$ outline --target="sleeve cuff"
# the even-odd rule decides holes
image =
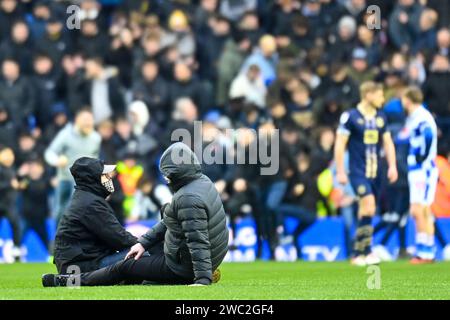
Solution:
[[[138,242],[146,249],[147,249],[151,246],[151,242],[143,236],[142,236],[138,238]]]
[[[337,129],[337,133],[342,135],[346,135],[346,136],[350,135],[350,131],[347,129],[341,127]]]

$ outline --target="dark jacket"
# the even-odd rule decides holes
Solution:
[[[423,87],[424,97],[425,95],[425,101],[428,105],[431,112],[435,114],[439,117],[450,117],[450,72],[431,72],[428,77]]]
[[[13,82],[3,79],[0,82],[0,100],[7,109],[8,107],[9,114],[14,124],[18,125],[24,123],[27,117],[33,113],[34,109],[35,97],[35,93],[33,89],[31,84],[27,78],[21,76],[17,80]]]
[[[110,204],[104,199],[110,195],[100,182],[100,177],[103,170],[103,163],[99,160],[84,157],[77,160],[70,169],[76,184],[75,191],[70,203],[59,224],[55,240],[54,262],[57,266],[59,273],[65,273],[69,265],[76,265],[84,272],[97,269],[101,259],[118,251],[131,247],[136,243],[136,238],[125,230],[116,218]]]
[[[138,240],[147,250],[164,239],[164,251],[167,265],[175,273],[183,277],[191,279],[196,283],[210,284],[212,280],[212,273],[222,262],[228,250],[228,231],[226,223],[226,218],[221,199],[214,185],[209,178],[202,174],[200,164],[194,153],[183,143],[175,143],[165,151],[161,158],[160,169],[164,176],[170,179],[169,187],[175,192],[172,201],[165,209],[163,215],[163,220]],[[188,160],[181,164],[176,164],[174,160],[177,155]]]

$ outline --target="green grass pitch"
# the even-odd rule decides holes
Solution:
[[[430,265],[413,266],[404,261],[380,264],[381,289],[368,289],[367,283],[370,275],[365,268],[351,266],[346,262],[337,262],[333,263],[315,262],[278,263],[272,262],[238,263],[229,263],[221,265],[222,277],[220,283],[207,287],[169,286],[132,286],[65,288],[42,288],[40,278],[41,274],[55,272],[54,266],[50,264],[22,264],[0,265],[0,299],[119,299],[184,299],[188,300],[205,299],[261,299],[265,300],[286,299],[450,299],[450,262]]]

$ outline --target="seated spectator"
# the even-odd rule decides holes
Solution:
[[[248,69],[242,72],[235,78],[231,84],[229,95],[229,99],[243,98],[247,103],[251,103],[256,105],[261,108],[265,108],[266,98],[266,94],[267,90],[264,83],[261,73],[261,71],[258,65],[250,65]]]
[[[260,68],[264,83],[267,86],[276,79],[276,69],[278,62],[277,46],[276,41],[274,37],[270,35],[265,35],[260,38],[258,47],[245,61],[241,68],[241,72],[245,72],[251,65],[256,65]]]

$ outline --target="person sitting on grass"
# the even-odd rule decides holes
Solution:
[[[136,244],[137,240],[133,235],[126,231],[117,219],[112,208],[106,200],[114,191],[114,185],[112,180],[115,170],[115,165],[105,165],[101,160],[85,157],[76,160],[70,169],[76,183],[75,190],[70,203],[59,224],[55,238],[54,261],[59,273],[63,274],[74,270],[82,272],[86,272],[105,267],[123,259],[129,248]]]
[[[170,146],[161,156],[160,169],[170,188],[174,193],[171,203],[164,206],[162,210],[163,219],[140,238],[138,243],[132,247],[124,260],[105,268],[91,272],[74,275],[59,275],[47,274],[42,277],[43,287],[66,286],[72,286],[77,283],[83,286],[115,285],[123,282],[140,283],[147,281],[160,284],[178,284],[209,285],[220,278],[220,273],[217,269],[222,262],[228,250],[228,244],[229,234],[226,222],[226,217],[220,196],[211,180],[202,173],[199,161],[194,153],[184,144],[179,142]],[[147,249],[149,255],[143,255]]]

